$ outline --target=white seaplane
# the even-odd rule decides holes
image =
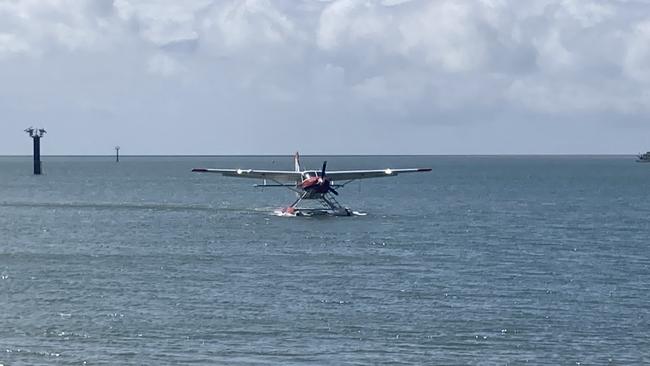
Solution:
[[[283,216],[305,216],[320,215],[349,216],[353,215],[353,211],[339,204],[335,197],[339,195],[337,188],[341,188],[354,181],[361,179],[396,176],[403,173],[430,172],[431,168],[394,169],[370,170],[326,171],[327,161],[324,161],[320,171],[302,169],[298,152],[294,157],[294,171],[259,170],[249,169],[224,169],[196,168],[191,171],[201,173],[217,173],[231,177],[262,179],[264,183],[255,185],[257,187],[284,187],[296,193],[298,198],[289,206],[278,212]],[[301,208],[297,206],[304,200],[317,200],[323,208]],[[269,185],[268,181],[274,182]]]

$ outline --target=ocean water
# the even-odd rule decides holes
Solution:
[[[328,156],[329,169],[431,167],[433,172],[355,182],[342,189],[339,201],[367,216],[294,218],[273,216],[273,210],[291,203],[294,194],[280,188],[253,188],[255,181],[189,172],[194,167],[291,169],[291,157],[126,157],[117,165],[108,157],[44,157],[44,176],[32,176],[29,157],[0,157],[0,364],[121,365],[183,364],[268,365],[465,364],[633,365],[650,364],[650,164],[637,164],[628,156],[562,157]],[[308,166],[318,169],[324,157],[304,157]]]

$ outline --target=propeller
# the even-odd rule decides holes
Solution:
[[[324,180],[325,180],[326,175],[326,171],[327,161],[324,161],[323,163],[320,177]],[[328,191],[338,196],[339,194],[330,184],[328,187]],[[328,182],[329,184],[329,181]]]

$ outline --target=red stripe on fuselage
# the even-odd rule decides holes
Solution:
[[[318,177],[311,177],[301,181],[300,188],[320,193],[328,193],[331,183],[328,179],[322,179]]]

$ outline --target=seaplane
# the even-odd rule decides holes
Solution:
[[[336,198],[339,194],[338,190],[355,181],[362,179],[385,177],[393,177],[403,173],[431,172],[431,168],[386,169],[378,170],[361,170],[327,171],[327,161],[324,161],[320,170],[303,169],[300,160],[300,156],[297,151],[294,156],[294,171],[243,169],[194,168],[191,172],[202,173],[217,173],[229,177],[261,179],[263,184],[256,184],[255,187],[284,187],[296,193],[297,199],[288,206],[276,212],[282,216],[312,216],[316,215],[349,216],[354,215],[354,211],[341,205]],[[321,207],[317,208],[302,207],[298,206],[305,200],[313,200],[319,203]]]

